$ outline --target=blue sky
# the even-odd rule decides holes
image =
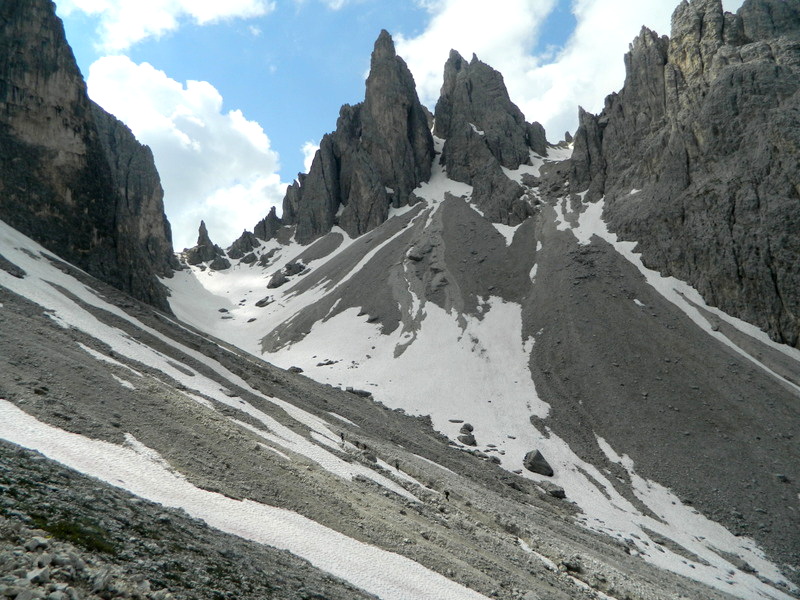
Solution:
[[[433,109],[448,51],[454,47],[468,58],[473,52],[503,73],[512,97],[529,119],[544,123],[551,143],[561,140],[566,130],[574,131],[578,104],[598,112],[606,95],[620,87],[624,78],[623,55],[643,24],[667,34],[674,0],[500,0],[490,3],[483,0],[199,0],[55,0],[92,98],[129,125],[140,140],[152,147],[165,189],[165,208],[172,224],[176,250],[193,244],[200,219],[205,219],[213,240],[224,246],[281,202],[287,184],[296,177],[324,133],[333,131],[341,104],[361,102],[373,43],[382,27],[390,32],[416,79],[421,99]],[[730,0],[725,7],[734,10],[741,1]]]

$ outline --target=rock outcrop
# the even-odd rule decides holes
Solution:
[[[382,31],[374,47],[364,103],[342,106],[335,133],[324,136],[307,175],[300,175],[297,181],[289,187],[283,205],[282,223],[296,226],[296,240],[306,243],[337,225],[353,236],[369,231],[386,220],[390,206],[398,207],[406,204],[413,189],[429,178],[434,149],[427,116],[418,99],[413,78],[404,61],[396,55],[392,39],[386,31]]]
[[[213,270],[221,270],[229,268],[231,265],[227,259],[224,251],[217,245],[212,242],[209,235],[204,221],[201,221],[198,233],[198,239],[195,246],[184,251],[185,260],[190,265],[198,265],[202,263],[209,263],[209,267]]]
[[[93,275],[161,309],[169,311],[165,291],[154,275],[169,276],[173,263],[169,227],[164,216],[160,184],[149,151],[137,143],[127,129],[89,101],[84,82],[64,34],[63,26],[50,0],[21,0],[0,4],[0,218],[49,249]]]
[[[473,200],[492,221],[516,225],[532,214],[531,206],[523,196],[524,189],[504,174],[502,167],[516,169],[523,164],[530,164],[532,150],[541,155],[547,155],[547,144],[543,127],[539,123],[527,124],[520,109],[511,102],[501,74],[474,56],[469,63],[454,49],[445,65],[443,86],[436,106],[434,134],[446,140],[441,159],[450,178],[473,185]]]
[[[800,184],[800,2],[796,0],[747,0],[736,15],[724,12],[720,0],[683,1],[673,15],[670,39],[643,28],[626,58],[627,77],[622,91],[607,98],[604,110],[597,117],[581,111],[571,170],[572,189],[589,190],[587,199],[606,198],[606,218],[623,239],[637,240],[646,265],[692,283],[709,303],[765,329],[775,340],[800,346]]]
[[[170,277],[179,266],[172,249],[171,227],[164,213],[163,199],[164,193],[150,148],[138,142],[128,127],[92,101],[92,111],[103,150],[111,168],[112,178],[119,195],[116,212],[120,230],[124,230],[125,235],[134,239],[145,253],[155,273],[163,277]]]
[[[253,233],[258,239],[266,241],[275,237],[278,231],[283,225],[282,220],[277,216],[275,207],[273,206],[266,217],[257,223],[254,228]]]
[[[227,251],[228,257],[232,259],[240,259],[261,245],[256,235],[245,230],[240,237],[230,245]]]

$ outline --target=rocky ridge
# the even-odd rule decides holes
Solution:
[[[0,5],[0,181],[0,218],[36,239],[55,252],[94,275],[163,310],[169,311],[165,291],[154,275],[169,276],[174,263],[170,231],[164,215],[160,183],[149,151],[137,143],[127,128],[91,102],[53,3],[48,0],[21,0]]]
[[[605,217],[623,239],[636,240],[647,266],[692,283],[711,304],[767,330],[774,339],[796,347],[800,344],[800,226],[800,126],[800,3],[796,0],[747,0],[736,14],[724,12],[720,0],[695,0],[681,3],[674,13],[669,39],[644,28],[625,57],[627,75],[623,90],[608,97],[603,111],[597,116],[581,111],[570,172],[571,190],[588,190],[587,201],[606,197]]]

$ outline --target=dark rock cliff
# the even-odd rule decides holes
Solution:
[[[796,346],[800,345],[800,195],[800,0],[747,0],[736,15],[723,12],[720,0],[682,1],[673,15],[671,37],[666,39],[644,28],[625,59],[627,75],[623,90],[608,97],[603,111],[596,116],[581,111],[571,168],[572,190],[589,188],[588,200],[606,197],[606,216],[612,228],[625,239],[637,240],[647,266],[691,282],[709,303],[767,330],[774,339]]]
[[[163,310],[169,310],[165,291],[154,275],[169,275],[174,264],[170,230],[163,213],[162,192],[150,151],[137,143],[128,129],[89,100],[84,82],[50,0],[19,0],[0,3],[0,218],[54,252],[93,275]]]
[[[384,30],[376,42],[371,61],[371,71],[366,83],[365,102],[354,106],[346,105],[342,108],[335,133],[324,136],[308,175],[303,175],[288,189],[283,205],[282,223],[296,226],[296,239],[303,244],[339,225],[350,235],[359,235],[386,221],[390,205],[398,207],[406,204],[413,189],[429,178],[434,149],[427,116],[418,99],[413,78],[404,61],[396,55],[391,36]]]

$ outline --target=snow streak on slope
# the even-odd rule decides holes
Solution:
[[[180,344],[145,325],[104,300],[93,291],[59,269],[42,256],[42,247],[0,221],[0,242],[5,257],[27,273],[21,280],[0,269],[0,285],[42,306],[50,317],[64,327],[73,327],[106,344],[118,355],[151,367],[183,385],[188,391],[185,395],[207,409],[214,410],[205,398],[210,398],[222,404],[244,412],[256,419],[266,431],[273,443],[315,462],[332,473],[347,480],[360,476],[369,479],[410,500],[417,500],[407,490],[390,479],[360,464],[343,460],[316,442],[286,426],[220,386],[218,382],[203,375],[187,365],[176,366],[174,361],[150,347],[133,339],[121,330],[101,322],[58,289],[63,288],[86,304],[102,309],[127,321],[209,367],[232,386],[238,386],[274,405],[322,439],[335,441],[336,437],[327,422],[284,401],[261,394],[246,382],[209,357]],[[81,345],[85,351],[102,362],[125,366],[97,351]],[[142,374],[130,369],[134,375],[142,378]]]
[[[445,600],[486,600],[484,596],[453,582],[409,559],[360,542],[321,525],[296,513],[247,500],[240,501],[196,487],[167,468],[165,462],[158,454],[136,442],[129,448],[91,439],[46,425],[4,400],[0,400],[0,437],[22,446],[40,451],[45,455],[85,474],[93,476],[141,497],[171,507],[182,508],[191,516],[201,519],[213,527],[240,537],[286,550],[309,561],[315,566],[385,600],[423,600],[433,597]]]
[[[590,243],[592,236],[596,235],[610,244],[625,258],[638,269],[653,288],[682,311],[701,329],[738,353],[775,378],[783,384],[800,393],[800,386],[782,377],[761,361],[741,348],[725,335],[714,327],[698,310],[698,306],[739,331],[783,354],[800,365],[800,350],[772,341],[766,333],[756,327],[707,304],[697,290],[687,283],[673,277],[665,277],[656,271],[647,268],[642,262],[641,255],[634,252],[637,242],[620,241],[615,233],[610,232],[602,218],[604,199],[594,203],[582,203],[582,213],[570,215],[578,222],[577,226],[570,229],[582,246]],[[585,193],[580,195],[582,201]]]

